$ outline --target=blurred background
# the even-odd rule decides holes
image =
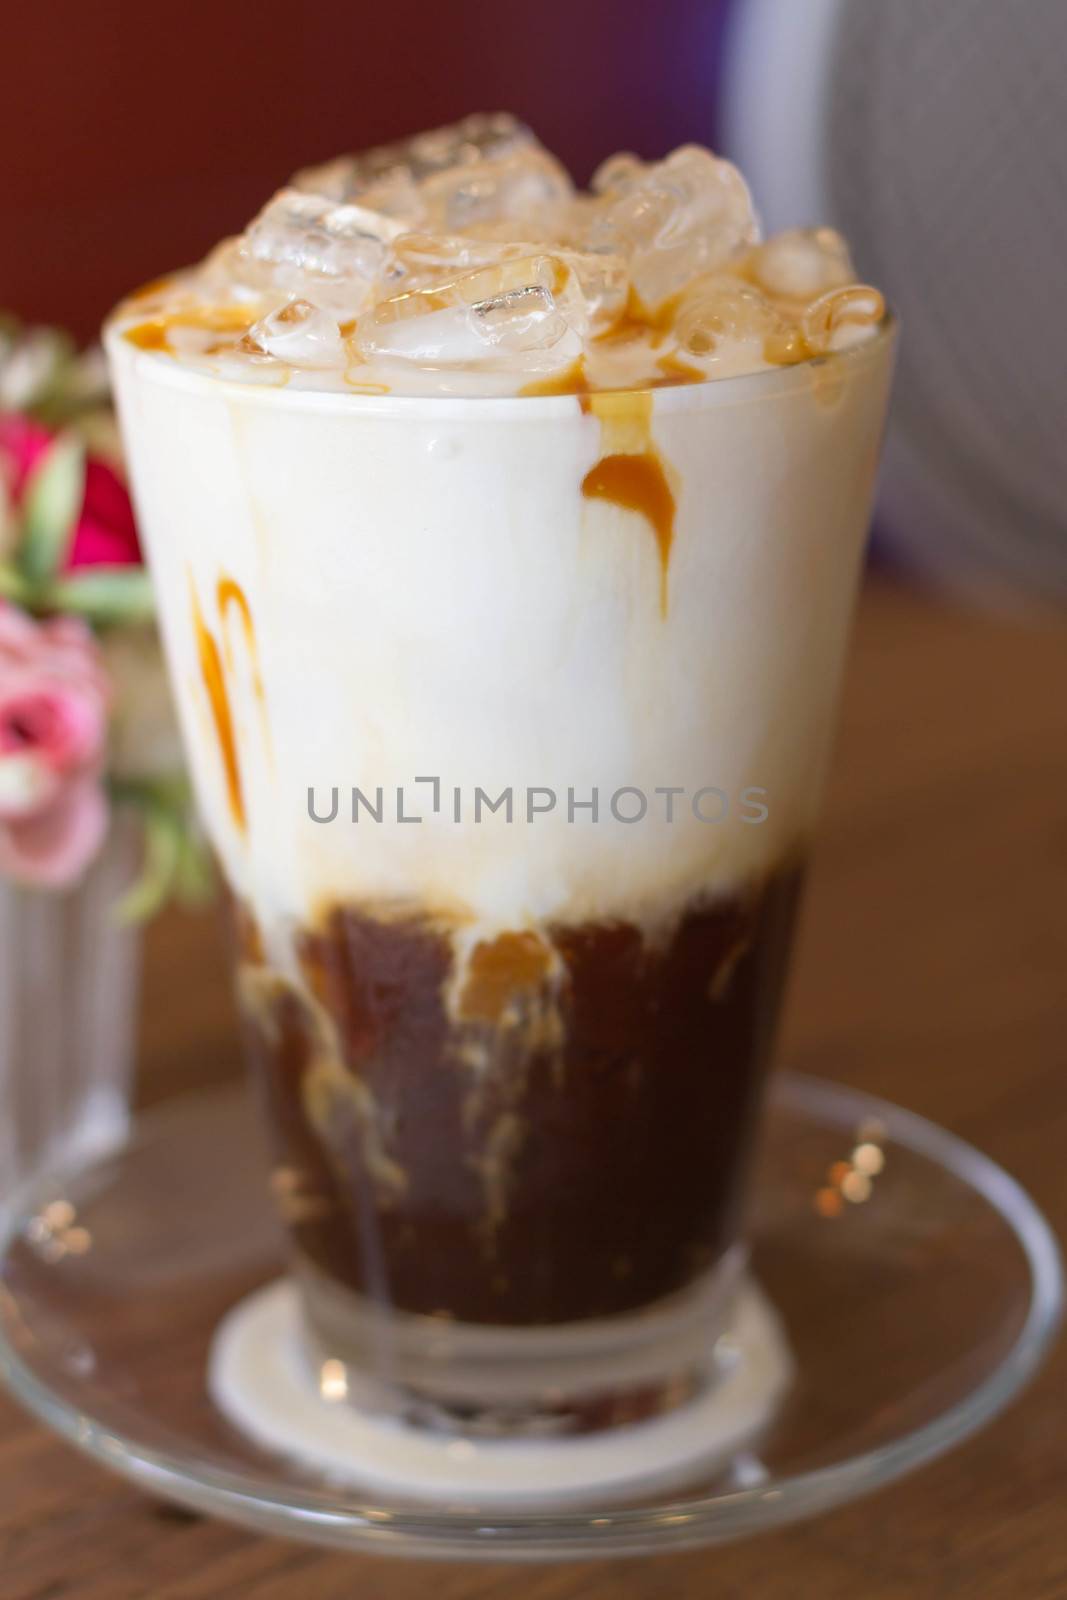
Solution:
[[[0,302],[28,317],[65,321],[87,336],[118,297],[134,284],[202,255],[220,236],[237,231],[296,167],[456,119],[472,109],[508,109],[527,120],[583,181],[610,150],[631,146],[650,154],[715,138],[713,83],[726,6],[717,0],[546,0],[524,9],[496,0],[463,0],[447,6],[416,0],[394,7],[351,0],[260,0],[256,5],[194,0],[161,11],[124,0],[89,7],[52,3],[20,7],[6,22],[5,58],[13,65],[0,102],[0,176],[6,200],[4,230],[17,246],[0,252]]]
[[[483,109],[508,108],[528,121],[582,182],[607,152],[628,147],[649,158],[687,141],[707,142],[740,159],[770,227],[831,221],[848,235],[862,273],[888,292],[905,325],[895,418],[884,474],[878,551],[962,597],[1001,607],[1061,600],[1067,593],[1067,481],[1060,447],[1065,418],[1062,307],[1067,218],[1067,4],[1047,0],[892,0],[545,0],[523,9],[492,0],[410,1],[402,7],[318,0],[303,5],[192,0],[171,11],[123,0],[82,7],[46,0],[10,10],[4,25],[5,87],[0,102],[0,182],[4,196],[0,304],[25,319],[64,323],[84,340],[124,290],[202,255],[219,237],[237,231],[294,168]]]

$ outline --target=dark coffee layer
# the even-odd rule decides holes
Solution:
[[[281,979],[264,964],[258,940],[245,936],[242,992],[250,1051],[265,1090],[278,1162],[275,1190],[299,1252],[340,1283],[397,1309],[490,1324],[550,1324],[630,1312],[684,1287],[714,1263],[736,1236],[738,1192],[775,1019],[801,876],[788,869],[753,894],[689,908],[667,943],[651,948],[632,924],[596,923],[507,936],[476,948],[457,993],[451,940],[428,919],[380,920],[350,908],[336,910],[324,933],[305,936],[300,952],[306,988]]]

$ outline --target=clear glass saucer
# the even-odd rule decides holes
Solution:
[[[278,1275],[282,1241],[266,1197],[265,1166],[253,1110],[236,1090],[173,1103],[141,1119],[121,1152],[37,1181],[21,1198],[0,1255],[0,1371],[13,1393],[57,1433],[152,1493],[266,1532],[376,1553],[495,1559],[600,1557],[694,1546],[746,1535],[827,1509],[889,1482],[952,1447],[996,1414],[1035,1373],[1062,1311],[1062,1281],[1057,1247],[1046,1222],[1014,1180],[972,1147],[914,1114],[817,1080],[780,1075],[771,1088],[752,1203],[751,1237],[754,1274],[783,1321],[797,1369],[787,1399],[767,1432],[749,1446],[671,1493],[556,1512],[511,1512],[471,1502],[434,1506],[344,1489],[257,1447],[226,1422],[209,1399],[205,1378],[212,1338],[222,1317],[241,1299]]]

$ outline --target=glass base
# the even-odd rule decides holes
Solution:
[[[627,1426],[671,1410],[714,1387],[719,1379],[714,1345],[731,1320],[744,1268],[744,1251],[736,1246],[690,1287],[641,1311],[605,1319],[529,1328],[469,1325],[452,1319],[417,1316],[380,1308],[302,1261],[298,1267],[312,1360],[343,1386],[350,1404],[366,1412],[390,1416],[404,1423],[472,1438],[559,1437]]]
[[[661,1492],[753,1445],[774,1414],[788,1386],[793,1367],[779,1321],[765,1297],[750,1283],[736,1287],[723,1330],[705,1346],[704,1383],[688,1397],[674,1394],[655,1419],[600,1428],[580,1436],[527,1433],[505,1439],[429,1429],[418,1415],[408,1420],[363,1409],[339,1362],[310,1360],[298,1293],[291,1281],[283,1279],[247,1297],[225,1317],[213,1341],[208,1378],[210,1392],[223,1413],[251,1439],[325,1477],[358,1490],[452,1502],[459,1496],[502,1507],[570,1508],[576,1503],[632,1497],[637,1491]]]
[[[221,1414],[207,1383],[217,1331],[233,1308],[278,1277],[283,1247],[265,1195],[266,1163],[256,1144],[254,1111],[234,1092],[174,1104],[139,1121],[125,1149],[102,1160],[76,1163],[25,1190],[0,1254],[0,1370],[13,1393],[64,1437],[152,1492],[262,1530],[348,1548],[438,1557],[556,1559],[667,1550],[746,1535],[840,1504],[899,1476],[957,1443],[1003,1408],[1037,1368],[1058,1322],[1063,1289],[1052,1233],[1020,1186],[979,1152],[921,1118],[848,1090],[784,1075],[770,1089],[749,1230],[755,1275],[783,1323],[795,1369],[784,1400],[755,1435],[748,1431],[717,1453],[690,1456],[684,1472],[608,1485],[580,1467],[583,1449],[611,1445],[611,1432],[550,1443],[573,1467],[566,1507],[546,1509],[463,1482],[463,1462],[510,1446],[460,1437],[449,1441],[456,1477],[447,1503],[407,1486],[340,1477],[330,1464],[259,1443]],[[652,1445],[657,1431],[694,1413],[697,1402],[624,1431]]]

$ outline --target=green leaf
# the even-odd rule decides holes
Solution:
[[[21,537],[18,550],[19,565],[25,577],[32,583],[45,582],[58,570],[69,547],[84,496],[85,476],[85,453],[83,443],[71,436],[60,436],[49,447],[31,473],[23,503]]]
[[[154,616],[154,603],[150,580],[144,568],[129,566],[100,566],[77,570],[54,581],[47,588],[47,602],[52,608],[84,617],[91,622],[101,625],[147,621]]]
[[[141,874],[114,908],[114,915],[121,924],[126,925],[145,920],[159,911],[170,895],[173,888],[182,853],[183,835],[180,821],[168,807],[148,805],[142,811],[145,839],[144,857]]]
[[[192,811],[192,791],[187,775],[181,771],[164,775],[128,777],[108,777],[108,787],[112,801],[117,804],[130,804],[144,808],[162,807],[182,816]]]
[[[0,599],[8,600],[24,608],[29,605],[32,597],[32,587],[21,573],[10,563],[0,561]]]
[[[187,904],[202,904],[213,897],[216,885],[212,857],[197,822],[190,784],[185,773],[149,778],[109,779],[108,786],[112,803],[130,805],[138,812],[145,832],[144,866],[139,878],[114,911],[123,923],[143,920],[157,913],[170,897]]]
[[[211,855],[202,837],[189,827],[183,834],[181,849],[174,879],[174,894],[181,903],[190,906],[204,905],[213,899],[216,889],[215,871]]]

